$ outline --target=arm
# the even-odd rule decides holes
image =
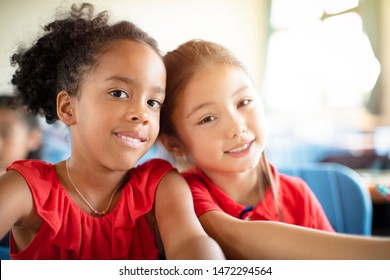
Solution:
[[[219,211],[211,211],[201,215],[200,220],[207,233],[219,243],[227,257],[231,259],[390,259],[390,238],[385,238],[365,237],[354,235],[350,235],[331,233],[277,222],[265,221],[245,221],[239,220]]]
[[[35,211],[34,212],[33,198],[25,180],[17,171],[9,171],[0,177],[0,238],[3,238],[10,229],[15,226],[20,226],[21,228],[25,226],[24,221],[31,221]],[[14,232],[15,241],[17,242],[19,246],[24,247],[29,244],[19,244],[24,242],[25,240],[18,242],[18,234]]]
[[[206,234],[201,225],[194,212],[191,193],[186,182],[178,173],[171,171],[162,179],[156,193],[155,210],[157,222],[167,258],[170,259],[225,259],[222,251],[216,242]]]

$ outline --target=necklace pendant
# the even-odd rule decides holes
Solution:
[[[114,190],[111,195],[107,208],[105,210],[101,211],[96,210],[88,201],[79,190],[74,183],[70,175],[69,170],[69,158],[68,158],[65,163],[66,165],[66,170],[68,177],[69,180],[71,184],[75,190],[79,195],[85,203],[92,211],[95,216],[100,217],[105,216],[108,212],[110,208],[113,201],[113,199],[116,193],[121,186],[125,177],[124,177],[118,185]]]
[[[94,210],[93,211],[96,216],[104,216],[106,213],[106,211],[102,211]]]

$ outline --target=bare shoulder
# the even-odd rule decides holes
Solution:
[[[189,187],[185,179],[177,171],[169,171],[161,181],[156,194],[155,211],[157,221],[167,258],[170,259],[223,259],[224,255],[216,242],[207,236],[195,214],[193,207],[192,195]]]
[[[28,220],[35,211],[34,210],[33,200],[31,192],[23,176],[16,171],[11,170],[6,173],[0,177],[0,219],[2,222],[1,228],[4,226],[11,227],[15,225],[22,224],[24,220]]]
[[[170,209],[183,207],[186,205],[190,204],[192,209],[192,199],[191,192],[187,183],[185,179],[177,171],[173,170],[166,173],[161,180],[157,189],[156,196],[156,203],[159,205],[169,206],[165,209]]]
[[[188,232],[196,231],[201,227],[194,212],[191,192],[188,185],[183,177],[178,173],[174,171],[169,171],[161,181],[156,193],[155,204],[155,212],[161,234],[168,233],[169,236],[173,236],[173,233],[177,233],[185,231]],[[186,235],[182,234],[180,235],[184,236]]]
[[[163,196],[166,195],[172,196],[176,196],[180,199],[180,196],[189,196],[192,202],[192,199],[191,192],[188,184],[182,175],[175,170],[172,170],[167,173],[164,176],[161,180],[158,187],[157,192],[159,194]],[[174,200],[174,197],[169,198]]]
[[[188,186],[183,176],[175,170],[171,170],[164,175],[160,182],[160,186],[162,183],[162,185],[179,184],[177,183],[183,184]]]
[[[3,199],[8,200],[15,198],[15,197],[20,198],[26,198],[28,197],[32,199],[31,193],[27,184],[27,183],[22,175],[16,171],[12,170],[11,170],[6,173],[0,177],[0,199],[3,200]]]

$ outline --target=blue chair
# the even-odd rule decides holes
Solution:
[[[329,220],[336,232],[352,234],[368,235],[372,235],[372,222],[373,208],[371,198],[368,189],[364,187],[362,179],[355,171],[343,165],[332,163],[306,163],[293,166],[279,166],[278,169],[280,173],[302,178],[310,187],[320,202]]]
[[[0,246],[0,260],[10,260],[10,256],[9,247],[5,246]]]

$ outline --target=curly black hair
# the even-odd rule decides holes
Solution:
[[[84,77],[94,66],[99,55],[105,52],[112,42],[123,39],[140,42],[148,45],[161,56],[157,42],[146,33],[129,21],[121,21],[111,25],[108,22],[108,14],[106,10],[94,16],[94,6],[88,3],[84,3],[79,6],[72,5],[69,15],[64,19],[57,19],[44,27],[44,35],[40,38],[28,49],[19,49],[11,58],[11,64],[18,67],[13,76],[11,82],[15,87],[15,91],[20,105],[25,105],[30,113],[44,115],[48,124],[58,120],[56,109],[56,96],[62,89],[73,95],[77,94],[80,83]]]

